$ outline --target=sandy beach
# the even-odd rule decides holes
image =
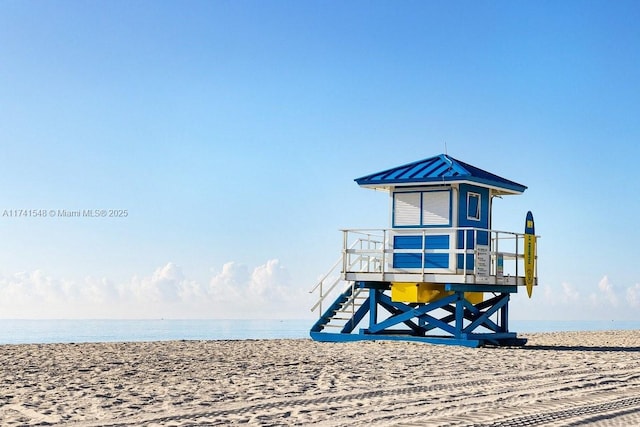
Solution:
[[[305,340],[194,341],[126,343],[24,345],[0,345],[0,425],[146,426],[229,425],[341,425],[488,426],[581,425],[624,426],[640,425],[640,331],[521,334],[530,340],[525,348],[469,348],[400,342],[322,343]]]

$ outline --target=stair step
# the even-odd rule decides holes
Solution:
[[[358,307],[362,306],[364,304],[359,303],[353,304],[354,303],[350,303],[348,304],[344,304],[340,306],[340,308],[349,307],[355,306]]]
[[[354,311],[357,311],[361,306],[362,305],[357,305],[353,308],[350,306],[343,309],[342,308],[335,311],[335,313],[350,313]]]

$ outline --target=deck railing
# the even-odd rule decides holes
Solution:
[[[452,228],[406,229],[351,229],[343,230],[342,273],[345,277],[352,273],[378,273],[383,281],[387,274],[409,274],[425,276],[430,273],[462,276],[464,283],[480,282],[484,276],[493,278],[499,283],[505,278],[522,278],[524,274],[524,234],[518,233],[469,227],[454,227]],[[394,268],[394,258],[395,254],[412,254],[421,256],[420,268]],[[410,236],[421,236],[422,246],[414,249],[398,249],[393,247],[393,236]],[[444,249],[428,248],[426,236],[449,235],[449,247]],[[443,268],[428,267],[425,260],[434,254],[448,254],[449,263]],[[533,275],[537,277],[537,270]]]
[[[346,281],[359,280],[349,277],[351,276],[383,281],[398,277],[417,282],[431,280],[436,281],[424,261],[430,254],[447,253],[452,261],[449,269],[438,271],[436,278],[452,284],[457,280],[463,283],[482,283],[478,262],[478,253],[486,249],[478,246],[488,246],[488,253],[483,254],[489,261],[487,275],[492,284],[523,284],[524,264],[524,234],[467,227],[452,228],[397,230],[399,229],[353,229],[343,230],[343,247],[341,256],[309,292],[318,294],[318,299],[311,309],[322,315],[324,300],[333,301],[338,293],[344,292],[346,286],[337,286]],[[393,268],[394,253],[421,253],[421,269]],[[399,235],[422,235],[423,248],[413,249],[394,249],[392,243],[393,237]],[[447,234],[450,236],[449,249],[432,249],[425,247],[426,236]],[[487,241],[488,245],[477,245],[480,236]],[[534,276],[537,283],[537,262]],[[473,268],[470,266],[473,258]]]
[[[308,293],[318,292],[318,299],[311,309],[312,312],[318,310],[319,315],[323,313],[323,302],[329,297],[345,290],[341,287],[338,287],[339,282],[344,282],[343,272],[347,270],[352,270],[369,271],[371,262],[376,262],[374,258],[371,258],[365,255],[361,256],[349,256],[349,264],[344,264],[346,259],[345,254],[353,250],[360,251],[381,250],[383,241],[378,241],[371,235],[364,233],[362,236],[355,238],[344,248],[341,256]]]

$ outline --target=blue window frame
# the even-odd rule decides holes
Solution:
[[[481,217],[481,195],[477,193],[469,192],[467,195],[467,219],[470,220],[480,221]]]

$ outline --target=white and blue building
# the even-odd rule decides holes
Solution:
[[[371,339],[401,339],[475,346],[487,344],[524,344],[524,340],[508,329],[508,304],[510,295],[524,285],[524,235],[520,233],[494,230],[492,226],[492,210],[494,199],[524,193],[526,186],[501,177],[442,153],[436,156],[368,175],[354,180],[362,187],[388,193],[390,224],[389,228],[374,230],[353,229],[343,230],[342,256],[334,268],[313,288],[320,296],[313,308],[321,315],[311,331],[312,338],[322,341],[345,341]]]

